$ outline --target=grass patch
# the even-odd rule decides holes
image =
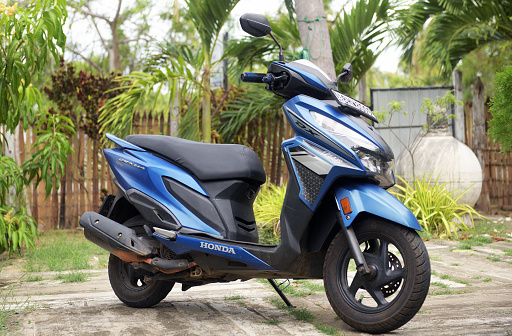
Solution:
[[[471,286],[471,284],[466,281],[457,279],[449,275],[440,275],[440,278],[444,280],[447,280],[461,284],[463,284],[467,286]]]
[[[28,310],[32,309],[29,304],[29,299],[21,301],[17,301],[14,297],[13,290],[14,287],[11,285],[4,287],[0,288],[0,335],[4,335],[15,331],[16,328],[19,323],[17,320],[12,318],[14,316]]]
[[[34,276],[30,275],[30,277],[29,275],[25,281],[28,282],[35,282],[42,281],[45,279],[42,276],[38,275]]]
[[[248,298],[242,295],[233,295],[231,296],[227,296],[226,295],[225,300],[241,300],[246,299]]]
[[[493,262],[497,262],[502,261],[501,258],[494,256],[488,256],[487,259]]]
[[[429,259],[433,261],[443,262],[441,261],[443,261],[441,257],[432,255],[429,255]]]
[[[299,283],[301,287],[302,286],[316,292],[325,292],[325,289],[323,284],[319,284],[311,282],[307,280],[297,280],[296,283]]]
[[[481,276],[476,276],[472,277],[472,279],[478,280],[482,278]]]
[[[448,288],[448,285],[445,284],[440,282],[431,282],[431,286],[432,285],[443,288]]]
[[[268,319],[270,320],[266,320],[264,323],[268,325],[279,325],[277,324],[281,323],[281,321],[277,319]]]
[[[471,293],[474,291],[468,290],[455,290],[443,289],[445,290],[431,291],[430,290],[429,295],[453,295],[462,294]]]
[[[330,326],[319,323],[314,323],[315,328],[321,332],[327,335],[338,336],[340,335],[338,330],[337,329]]]
[[[504,249],[503,251],[505,252],[506,256],[512,256],[512,249]]]
[[[97,255],[108,255],[108,252],[85,239],[82,231],[76,232],[52,231],[41,236],[36,247],[26,252],[26,257],[27,261],[24,268],[29,272],[48,271],[60,271],[90,269],[94,267],[89,264],[90,257]]]
[[[88,274],[81,272],[70,272],[72,273],[62,274],[58,274],[55,278],[55,280],[61,280],[63,284],[64,283],[87,282],[88,278]]]
[[[490,278],[486,278],[481,280],[483,281],[481,282],[490,282],[493,280]]]
[[[451,266],[460,266],[460,264],[458,263],[452,263]]]

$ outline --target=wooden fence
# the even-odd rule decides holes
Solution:
[[[26,190],[26,198],[30,206],[31,213],[38,223],[40,230],[48,230],[54,228],[68,228],[78,226],[78,220],[85,211],[98,211],[105,196],[117,191],[111,180],[108,165],[102,153],[101,144],[93,141],[81,130],[77,130],[76,136],[71,137],[70,142],[75,153],[68,156],[68,165],[59,190],[53,188],[51,195],[46,197],[43,183],[37,188],[31,187]],[[267,180],[275,184],[281,184],[287,181],[288,175],[281,153],[280,146],[285,137],[291,137],[291,130],[288,124],[282,119],[284,115],[280,114],[256,121],[246,127],[243,142],[255,150],[263,164],[267,174]],[[170,127],[168,118],[164,118],[163,114],[153,114],[149,112],[144,112],[134,120],[135,134],[159,134],[170,135]],[[25,132],[19,127],[19,158],[22,163],[28,155],[36,138],[35,133],[31,127]]]
[[[501,147],[487,137],[486,147],[484,151],[484,165],[483,169],[484,175],[484,179],[481,197],[488,197],[489,201],[489,208],[481,210],[488,213],[498,210],[512,211],[512,152],[506,153],[501,153]],[[466,144],[472,149],[473,128],[472,119],[473,119],[472,110],[472,104],[469,100],[465,105],[466,129]],[[487,99],[485,106],[486,134],[488,130],[488,122],[492,117],[489,111],[489,99]]]

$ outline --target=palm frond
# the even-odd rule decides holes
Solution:
[[[229,17],[232,10],[239,1],[240,0],[186,0],[188,8],[188,14],[193,22],[200,37],[206,53],[211,54],[212,51],[221,29]]]
[[[378,56],[388,44],[384,43],[384,38],[389,28],[389,22],[391,18],[393,7],[388,0],[360,0],[351,8],[350,12],[345,12],[335,21],[330,34],[333,57],[337,73],[340,72],[344,64],[348,62],[352,64],[354,77],[349,86],[342,88],[345,92],[350,93],[355,87],[360,79],[374,64]]]

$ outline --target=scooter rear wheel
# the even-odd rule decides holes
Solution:
[[[123,261],[111,253],[109,260],[108,267],[108,271],[110,283],[113,290],[116,295],[122,302],[131,307],[140,308],[148,308],[154,306],[165,298],[174,286],[174,282],[160,281],[156,281],[151,284],[144,283],[144,271],[135,269],[132,265]]]
[[[430,282],[430,264],[428,254],[423,242],[414,230],[383,220],[372,218],[354,225],[354,230],[366,261],[371,270],[370,275],[362,276],[356,272],[354,261],[344,235],[341,231],[333,240],[328,250],[324,265],[324,283],[327,296],[331,305],[338,316],[346,323],[358,330],[370,333],[384,333],[398,328],[408,322],[420,309],[428,293]]]

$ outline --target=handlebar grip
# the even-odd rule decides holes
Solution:
[[[244,82],[263,83],[263,78],[267,75],[264,73],[253,73],[247,72],[242,74],[241,75],[241,81]]]

